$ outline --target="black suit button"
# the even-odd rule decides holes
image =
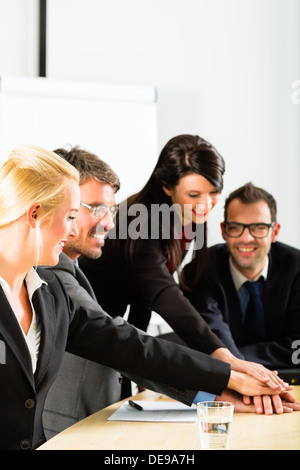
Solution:
[[[28,439],[23,439],[22,441],[21,439],[20,445],[21,449],[26,450],[30,449],[31,445],[31,441]]]
[[[25,402],[25,407],[29,409],[31,409],[35,407],[35,401],[32,399],[27,399]]]

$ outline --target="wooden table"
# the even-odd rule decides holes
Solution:
[[[200,441],[197,423],[173,423],[129,422],[107,421],[108,417],[117,410],[122,402],[118,402],[100,411],[72,426],[51,439],[39,448],[39,450],[146,450],[200,450]],[[247,413],[234,413],[230,441],[230,450],[300,450],[300,412],[293,412],[280,415],[274,414],[270,416]],[[154,392],[146,391],[135,396],[134,400],[158,400],[167,399]],[[292,393],[300,403],[300,386],[296,386]]]

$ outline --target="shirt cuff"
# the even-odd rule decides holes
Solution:
[[[214,401],[216,397],[216,395],[212,394],[207,392],[199,391],[196,395],[193,401],[194,404],[197,404],[198,402],[205,401]]]

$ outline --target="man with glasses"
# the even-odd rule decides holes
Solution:
[[[68,151],[64,149],[54,150],[80,171],[80,182],[81,205],[76,218],[77,232],[69,236],[58,264],[47,268],[53,271],[64,285],[73,301],[94,311],[97,316],[103,318],[104,330],[98,333],[100,343],[107,345],[103,359],[114,357],[130,371],[126,376],[143,387],[158,391],[187,404],[216,397],[215,393],[200,392],[201,398],[197,390],[192,390],[192,384],[197,383],[205,384],[205,390],[223,392],[222,384],[227,383],[228,374],[232,373],[228,364],[213,359],[197,351],[193,351],[167,341],[157,340],[136,329],[118,317],[107,323],[107,315],[98,304],[89,282],[77,264],[78,257],[82,254],[91,258],[98,258],[101,254],[105,238],[114,225],[113,217],[116,215],[115,194],[119,187],[119,179],[108,165],[96,156],[82,149],[76,147]],[[44,430],[48,439],[83,418],[121,399],[121,376],[120,372],[66,352],[60,371],[46,399],[43,417]],[[239,395],[226,390],[222,395],[223,400],[236,399],[236,406],[241,406],[244,411],[254,411],[254,405],[244,405]],[[299,404],[294,404],[290,396],[285,394],[282,398],[289,400],[288,406],[282,408],[281,400],[277,401],[277,412],[300,408]],[[150,370],[154,380],[146,380],[140,373],[138,377],[134,373],[140,363],[144,363],[145,377]],[[217,344],[223,346],[219,339],[211,333]],[[116,283],[116,296],[122,286]],[[171,381],[172,387],[167,383]]]
[[[197,286],[189,296],[192,303],[214,331],[233,354],[246,360],[258,362],[273,370],[299,368],[299,362],[295,349],[300,346],[300,251],[277,241],[281,225],[276,221],[276,202],[270,193],[249,183],[230,194],[225,202],[224,221],[221,225],[222,235],[226,243],[209,248],[209,264]],[[255,299],[251,296],[251,292],[255,287],[256,293]]]
[[[105,238],[114,225],[113,219],[116,213],[115,194],[119,187],[118,177],[108,165],[96,156],[76,146],[68,151],[64,149],[54,150],[79,170],[81,202],[79,211],[76,217],[77,232],[69,236],[58,264],[47,269],[52,270],[64,285],[73,301],[94,311],[96,316],[103,319],[104,329],[99,333],[99,342],[108,346],[103,352],[103,360],[115,356],[121,364],[125,363],[126,376],[143,387],[158,391],[187,404],[209,399],[235,400],[235,409],[242,411],[258,411],[257,405],[244,405],[240,395],[227,390],[221,394],[222,384],[231,373],[228,365],[199,352],[185,348],[167,341],[158,340],[133,327],[119,317],[107,321],[108,316],[97,302],[95,295],[87,279],[76,263],[81,253],[91,258],[98,258],[101,254]],[[43,421],[46,437],[49,438],[81,419],[121,399],[121,385],[122,377],[120,373],[100,364],[66,353],[60,371],[47,397],[44,408]],[[277,413],[300,409],[300,407],[288,393],[274,396],[274,405]],[[259,377],[268,371],[258,364],[253,364]],[[138,376],[134,372],[139,364],[143,364],[146,373]],[[205,384],[204,388],[212,393],[198,391],[198,383]],[[122,287],[116,283],[116,296]],[[272,407],[268,405],[263,411],[267,414]],[[215,335],[211,334],[218,344],[223,345]],[[153,379],[146,379],[149,369]],[[214,390],[220,390],[216,397]]]
[[[91,257],[100,257],[105,237],[109,230],[114,226],[113,219],[116,212],[115,195],[120,185],[118,177],[108,165],[96,156],[78,147],[74,147],[69,150],[61,148],[54,151],[78,169],[80,176],[81,203],[80,213],[76,220],[78,231],[77,236],[71,237],[65,246],[59,262],[53,269],[70,292],[72,298],[81,299],[87,307],[91,301],[91,309],[96,299],[89,282],[77,267],[77,258],[83,253]],[[49,393],[45,403],[43,418],[45,434],[48,439],[80,420],[94,412],[120,400],[121,394],[121,374],[112,369],[72,354],[66,353],[58,376]]]

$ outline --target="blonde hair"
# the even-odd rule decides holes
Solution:
[[[52,215],[59,206],[64,198],[64,192],[71,179],[79,183],[79,176],[77,170],[56,154],[40,147],[29,145],[25,145],[15,148],[10,154],[7,161],[3,162],[0,168],[0,228],[17,219],[25,213],[27,209],[33,202],[38,201],[42,206],[44,213],[44,218]]]
[[[79,182],[79,175],[77,170],[58,155],[41,147],[30,145],[24,145],[16,148],[11,152],[7,160],[0,164],[0,228],[1,228],[15,221],[25,213],[32,203],[39,202],[42,207],[43,215],[39,219],[39,223],[52,216],[63,201],[65,196],[65,191],[71,181]],[[41,242],[39,227],[37,225],[36,238],[36,259],[37,261]]]

